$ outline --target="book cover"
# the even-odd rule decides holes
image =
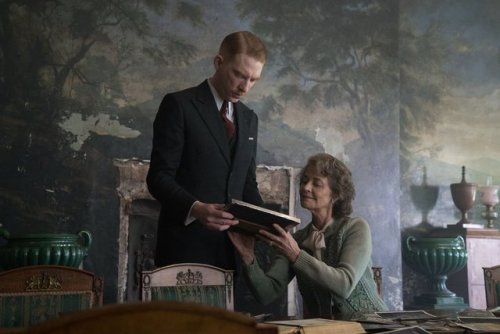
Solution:
[[[295,217],[248,203],[233,199],[231,203],[226,206],[225,211],[226,211],[234,215],[239,222],[239,224],[231,227],[230,230],[242,233],[255,234],[261,229],[265,229],[274,233],[275,230],[272,226],[272,224],[277,224],[286,229],[287,226],[296,226],[300,223],[300,219]]]
[[[329,319],[317,318],[313,319],[289,320],[264,322],[268,324],[278,325],[278,334],[327,334],[331,333],[344,334],[357,334],[366,333],[363,327],[360,323],[352,321],[329,320]]]
[[[428,334],[432,333],[418,326],[412,326],[410,327],[406,327],[393,330],[384,333],[388,333],[407,334]]]
[[[437,317],[423,310],[409,310],[407,311],[385,312],[376,312],[374,313],[383,318],[388,318],[394,320],[400,321],[401,320],[431,320]]]

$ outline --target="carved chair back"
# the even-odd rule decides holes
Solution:
[[[382,267],[374,266],[372,267],[372,271],[374,279],[377,289],[377,291],[380,297],[382,297]]]
[[[486,300],[486,304],[487,308],[494,308],[500,306],[500,265],[490,267],[483,267],[485,286]]]
[[[72,267],[47,265],[40,265],[36,266],[27,266],[0,272],[0,328],[27,327],[46,320],[57,317],[62,314],[91,308],[102,305],[102,290],[103,286],[102,279],[89,272]]]
[[[223,269],[209,265],[193,263],[185,263],[166,266],[149,271],[142,271],[141,288],[141,300],[146,301],[160,300],[169,301],[180,301],[191,302],[219,307],[228,310],[234,310],[234,294],[233,271]]]

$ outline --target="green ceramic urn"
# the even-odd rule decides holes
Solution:
[[[447,275],[455,272],[463,268],[467,262],[467,253],[464,240],[461,236],[451,238],[423,237],[419,238],[412,236],[408,236],[406,240],[406,245],[404,255],[405,259],[410,266],[416,271],[429,276],[434,276]]]
[[[78,267],[87,254],[92,241],[91,233],[87,231],[81,231],[76,234],[55,233],[53,234],[32,234],[10,235],[0,224],[0,237],[6,240],[6,243],[0,247],[0,269],[5,270],[23,266],[36,265],[58,265],[74,267]]]
[[[403,251],[403,256],[406,263],[414,270],[427,276],[430,281],[430,289],[421,295],[414,297],[418,304],[430,306],[431,304],[435,308],[439,308],[464,306],[463,298],[458,296],[447,288],[446,284],[447,276],[462,269],[467,264],[467,252],[464,240],[460,235],[453,238],[423,237],[419,238],[412,236],[408,236]]]

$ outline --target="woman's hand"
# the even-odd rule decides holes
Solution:
[[[267,241],[270,246],[276,249],[285,256],[287,257],[290,262],[294,263],[297,259],[300,252],[300,248],[295,240],[291,234],[287,231],[277,224],[273,224],[273,226],[278,233],[272,233],[265,230],[259,230],[259,235],[262,236],[265,241]]]
[[[231,241],[240,255],[242,260],[245,264],[249,265],[253,263],[255,258],[254,251],[255,241],[255,237],[236,232],[228,231],[228,235]]]

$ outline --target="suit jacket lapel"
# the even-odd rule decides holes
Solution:
[[[225,131],[224,126],[221,120],[213,97],[207,82],[206,80],[198,86],[197,95],[193,102],[194,105],[197,111],[206,124],[209,131],[212,135],[227,163],[231,166],[230,150],[227,138],[225,136]]]

